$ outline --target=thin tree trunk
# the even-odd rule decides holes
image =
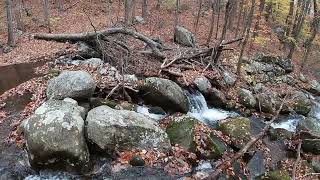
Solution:
[[[56,7],[59,11],[60,12],[64,11],[63,10],[62,0],[56,0],[55,3],[56,3]]]
[[[290,6],[288,15],[286,19],[286,27],[285,34],[287,37],[290,33],[292,24],[294,9],[294,0],[290,0]]]
[[[176,0],[176,4],[175,17],[175,27],[179,25],[180,21],[179,15],[180,7],[180,0]]]
[[[136,3],[136,0],[131,0],[131,4],[132,3],[130,10],[131,8],[131,14],[130,12],[131,16],[131,23],[135,23],[133,22],[135,18]]]
[[[13,25],[12,8],[12,0],[7,0],[5,1],[6,5],[6,10],[7,22],[8,38],[7,45],[13,47],[15,45],[14,38]]]
[[[24,28],[24,24],[22,15],[23,7],[22,0],[18,0],[17,4],[16,5],[16,17],[17,29],[22,31],[26,30]]]
[[[293,43],[292,41],[290,44],[290,49],[287,58],[291,59],[295,50],[296,46],[296,45],[298,42],[298,37],[301,31],[302,27],[304,23],[305,14],[309,5],[310,2],[308,1],[302,1],[300,8],[300,10],[296,15],[294,26],[292,30],[292,38],[296,41]],[[298,8],[297,11],[299,10]]]
[[[241,17],[243,10],[243,8],[244,0],[241,0],[240,3],[239,7],[240,5],[240,7],[238,15],[237,25],[235,35],[235,39],[237,37],[239,32],[240,26]]]
[[[219,26],[220,17],[221,5],[220,7],[221,0],[217,0],[217,5],[218,13],[217,11],[218,15],[217,19],[216,28],[215,38],[216,40],[218,36]]]
[[[238,3],[237,0],[232,0],[231,2],[231,6],[230,15],[229,22],[227,28],[232,31],[233,31],[234,25],[233,27],[234,18],[236,18],[237,7]]]
[[[161,4],[161,0],[157,0],[156,7],[157,10],[160,10]]]
[[[125,26],[127,26],[131,24],[131,20],[130,17],[132,14],[131,15],[131,10],[132,0],[125,0],[125,7],[124,20]]]
[[[257,16],[256,22],[254,27],[253,36],[253,42],[255,39],[258,35],[259,27],[261,18],[264,8],[265,0],[260,0],[259,9],[259,14]],[[251,42],[252,44],[252,41]]]
[[[143,19],[147,22],[148,20],[148,1],[147,0],[143,0],[142,9],[142,15]]]
[[[254,0],[252,0],[251,3],[251,7],[247,23],[247,27],[244,40],[243,41],[239,57],[237,68],[237,75],[240,76],[241,69],[242,63],[242,59],[245,47],[248,41],[250,33],[251,26],[254,13],[254,9],[256,1]]]
[[[199,0],[199,7],[196,19],[194,26],[195,36],[197,34],[198,26],[201,13],[202,5],[202,0]]]
[[[318,10],[317,3],[317,1],[315,0],[313,0],[314,14],[313,23],[312,21],[311,30],[311,36],[306,40],[305,45],[306,50],[304,55],[302,64],[301,65],[301,69],[302,71],[307,62],[309,54],[310,54],[312,45],[313,45],[313,42],[318,32],[319,27],[320,23],[320,14]]]
[[[110,0],[106,0],[106,6],[107,14],[106,12],[107,16],[107,26],[108,28],[111,24],[112,22],[113,24],[112,17],[112,11],[111,13],[112,9],[112,1]]]
[[[215,11],[213,3],[215,1],[212,0],[212,12],[210,24],[210,29],[206,44],[206,46],[209,46],[209,44],[211,40],[213,32],[214,26],[214,9]]]
[[[51,32],[50,21],[49,8],[49,4],[48,0],[43,0],[43,4],[44,16],[45,25],[48,29],[49,32]]]
[[[220,37],[219,44],[221,44],[221,43],[225,38],[225,34],[226,36],[227,29],[229,22],[231,13],[233,0],[228,0],[228,2],[227,2],[225,11],[224,24],[222,32]]]

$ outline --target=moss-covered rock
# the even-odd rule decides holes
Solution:
[[[212,133],[210,129],[205,125],[197,120],[189,116],[185,115],[175,115],[170,117],[170,121],[166,129],[169,138],[172,145],[176,144],[180,145],[187,150],[195,153],[202,158],[211,159],[220,158],[227,149],[227,147],[223,141]]]
[[[262,93],[257,95],[257,109],[259,109],[259,111],[261,107],[261,112],[262,111],[268,113],[273,113],[274,109],[273,108],[273,103],[274,101],[271,95],[264,93]]]
[[[189,116],[185,115],[182,116],[172,117],[166,129],[166,131],[170,140],[170,141],[174,146],[174,144],[178,144],[180,145],[187,150],[193,152],[195,152],[195,145],[194,141],[195,129],[195,125],[199,122],[195,119]]]
[[[268,172],[266,176],[261,179],[270,180],[289,180],[291,179],[288,172],[287,171],[283,171],[277,170],[276,171],[272,171]]]
[[[279,128],[273,129],[275,128],[271,128],[270,130],[269,128],[268,134],[272,140],[287,139],[291,139],[293,135],[293,133],[285,129]]]
[[[233,145],[239,148],[241,148],[244,144],[250,140],[251,136],[251,124],[249,119],[242,117],[238,117],[236,118],[230,118],[223,120],[218,123],[218,127],[220,131],[221,130],[223,134],[228,135],[231,139]]]
[[[303,151],[308,153],[308,152],[318,155],[320,155],[320,139],[303,139],[302,141],[302,145],[301,147]]]
[[[320,136],[320,125],[317,119],[311,117],[307,117],[302,119],[298,122],[297,129],[299,131],[305,131],[310,132],[314,134],[319,134]]]

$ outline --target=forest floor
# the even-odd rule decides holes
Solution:
[[[90,22],[90,20],[98,31],[104,29],[111,23],[109,27],[122,25],[119,22],[123,19],[124,5],[119,6],[118,2],[113,3],[112,8],[112,20],[108,20],[105,5],[99,0],[90,1],[78,0],[64,4],[65,11],[61,12],[56,9],[54,4],[51,4],[51,29],[52,33],[67,33],[86,32],[94,30]],[[30,17],[25,16],[23,19],[26,25],[24,33],[20,34],[17,31],[16,46],[11,52],[0,55],[0,66],[9,64],[36,61],[48,55],[64,50],[68,46],[63,43],[39,41],[32,38],[32,34],[42,32],[48,32],[47,28],[43,26],[43,16],[40,2],[36,1],[25,1],[31,13]],[[132,27],[145,35],[152,37],[160,37],[166,43],[173,44],[174,12],[172,5],[164,3],[160,11],[155,9],[155,3],[151,1],[149,12],[148,23],[144,24],[137,24]],[[280,49],[281,45],[272,30],[266,25],[264,21],[261,21],[261,29],[258,37],[255,42],[249,43],[250,50],[248,50],[248,56],[257,52],[272,53],[270,54],[284,55],[284,52]],[[183,1],[182,8],[180,15],[180,24],[193,32],[194,30],[194,24],[198,10],[197,2],[190,0]],[[211,13],[209,9],[209,5],[205,5],[202,11],[196,36],[198,46],[203,46],[206,41],[210,23]],[[3,12],[0,27],[0,43],[5,44],[7,37],[4,16]],[[218,38],[224,22],[223,14],[218,24],[219,28]],[[141,15],[141,4],[137,2],[136,9],[136,15]],[[227,32],[226,41],[234,38],[234,32]],[[214,29],[213,37],[210,44],[212,47],[217,41]],[[237,24],[235,21],[233,24],[235,30]],[[237,46],[235,53],[237,53],[240,48]],[[225,54],[226,58],[231,53]],[[217,20],[217,14],[215,20],[215,25]]]

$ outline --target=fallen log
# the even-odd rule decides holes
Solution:
[[[34,39],[50,41],[64,42],[68,42],[68,41],[72,42],[83,41],[91,41],[96,39],[96,37],[103,36],[110,36],[116,34],[124,34],[140,40],[144,42],[149,46],[151,50],[153,55],[159,58],[165,58],[165,57],[159,49],[159,48],[163,47],[158,43],[156,42],[144,35],[133,30],[125,28],[110,28],[102,31],[90,32],[81,33],[65,34],[52,34],[44,33],[34,34],[33,37]]]

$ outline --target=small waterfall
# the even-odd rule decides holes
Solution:
[[[185,91],[189,104],[189,110],[188,115],[193,117],[204,123],[209,124],[214,124],[219,120],[225,119],[229,117],[234,117],[239,115],[237,113],[225,111],[220,109],[210,108],[208,106],[206,101],[204,97],[199,91],[195,90],[188,90],[190,91]]]

